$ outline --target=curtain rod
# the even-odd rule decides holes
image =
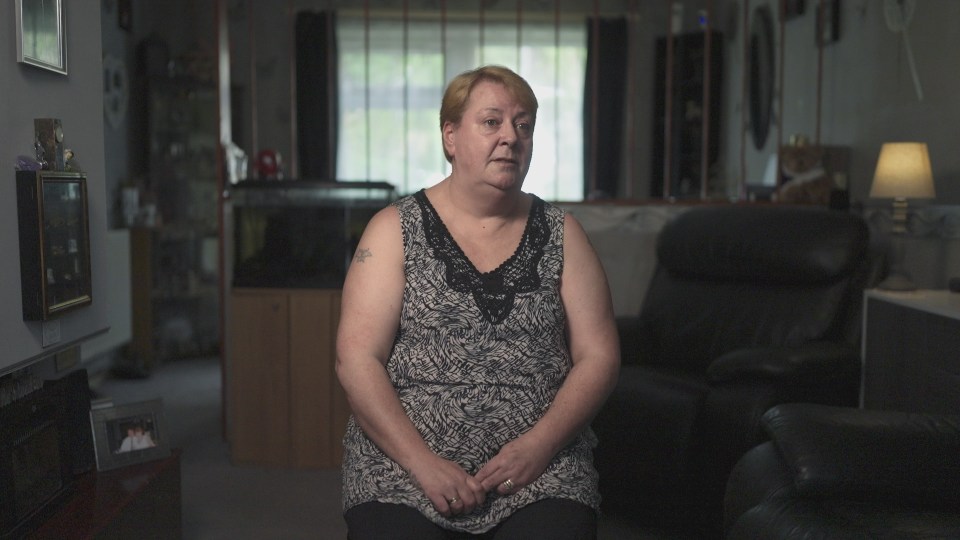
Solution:
[[[405,14],[402,9],[378,8],[371,8],[366,12],[362,9],[335,9],[337,15],[361,18],[368,15],[372,18],[403,20],[405,15],[408,20],[431,21],[436,21],[440,19],[442,13],[438,10],[410,10]],[[483,15],[484,21],[505,22],[516,22],[516,11],[504,10],[484,10]],[[533,11],[523,10],[523,21],[544,22],[553,23],[556,19],[556,13],[552,11],[537,10]],[[583,21],[586,17],[593,16],[594,12],[586,10],[570,10],[564,9],[559,16],[561,23],[578,23]],[[480,11],[452,10],[448,8],[446,15],[447,20],[462,21],[475,21],[479,19]],[[640,20],[639,14],[634,12],[602,12],[598,13],[602,17],[624,17]]]

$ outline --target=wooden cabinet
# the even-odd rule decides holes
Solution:
[[[234,463],[311,468],[337,468],[342,460],[342,439],[350,410],[335,373],[335,345],[343,280],[349,263],[367,221],[395,198],[392,186],[381,182],[261,181],[248,180],[230,187],[224,206],[225,275],[230,276],[231,291],[225,298],[225,354],[227,431]]]
[[[339,319],[340,289],[234,289],[230,296],[226,369],[228,429],[232,458],[235,463],[312,468],[337,468],[342,458],[341,442],[350,409],[335,374],[335,338]]]

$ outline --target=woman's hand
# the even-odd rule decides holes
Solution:
[[[553,453],[542,444],[538,444],[528,433],[503,446],[498,454],[482,467],[474,477],[482,486],[485,492],[495,491],[502,495],[509,495],[530,484],[541,475],[553,457]]]
[[[424,492],[441,515],[448,518],[457,515],[468,514],[485,501],[486,492],[481,483],[454,462],[434,455],[435,458],[424,462],[411,469],[410,473],[414,481]]]

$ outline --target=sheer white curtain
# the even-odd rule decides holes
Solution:
[[[582,117],[586,54],[586,35],[584,23],[556,23],[552,21],[509,22],[456,19],[452,21],[379,19],[370,17],[339,15],[337,26],[339,66],[339,137],[337,178],[348,180],[384,180],[393,183],[403,195],[438,182],[449,173],[449,165],[443,157],[439,125],[439,107],[446,82],[456,74],[483,64],[502,64],[516,71],[532,85],[540,104],[535,131],[533,161],[523,189],[547,200],[572,201],[583,200],[583,165]]]

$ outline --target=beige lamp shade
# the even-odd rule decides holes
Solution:
[[[935,192],[930,161],[926,143],[912,142],[883,143],[879,156],[869,197],[876,198],[935,198]]]

